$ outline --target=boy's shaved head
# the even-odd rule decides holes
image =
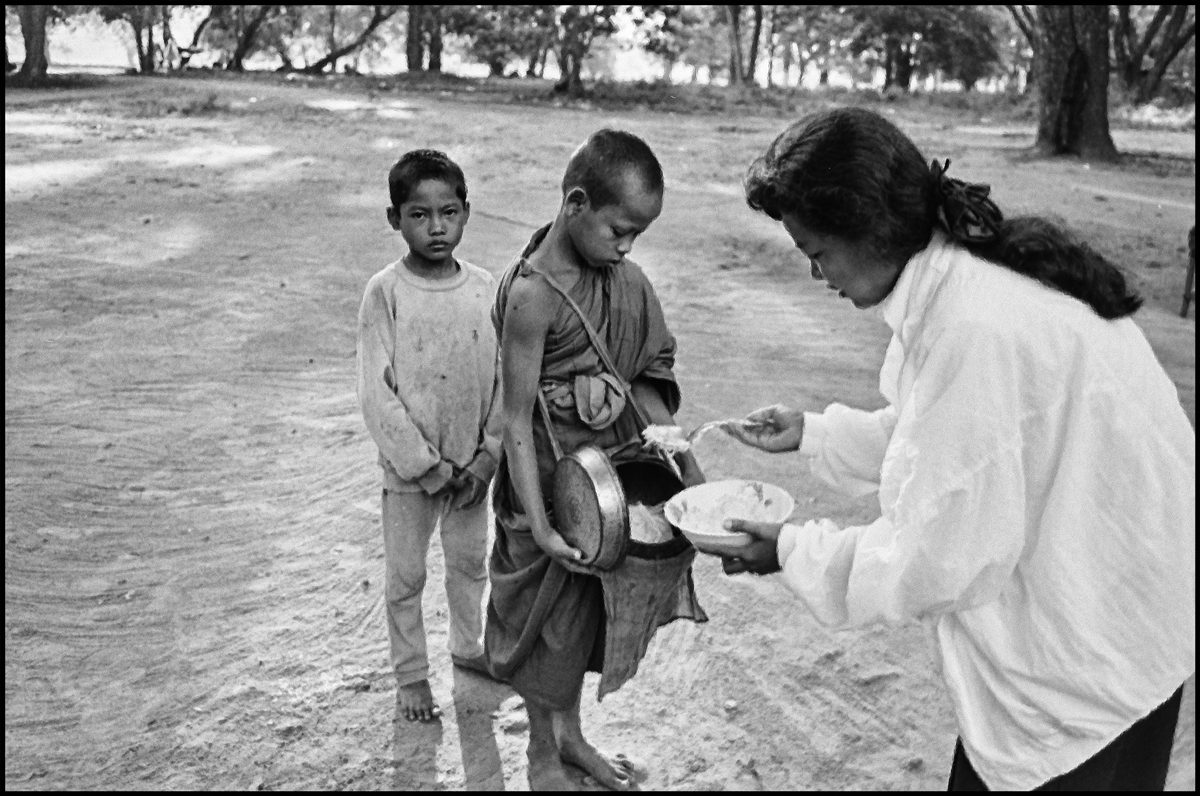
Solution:
[[[662,168],[649,146],[639,137],[630,133],[606,128],[596,131],[573,153],[563,178],[562,187],[564,197],[573,187],[583,188],[593,209],[597,209],[620,202],[625,178],[631,173],[638,176],[646,190],[662,193],[664,185]]]

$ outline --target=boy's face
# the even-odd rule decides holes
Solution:
[[[587,265],[596,268],[613,268],[619,266],[632,249],[634,241],[662,212],[662,191],[647,190],[639,178],[627,176],[618,192],[618,201],[595,209],[582,188],[572,188],[566,199],[567,229],[574,248]]]
[[[466,223],[469,217],[469,205],[458,198],[453,185],[439,179],[427,179],[419,182],[399,208],[389,206],[387,214],[392,227],[401,233],[412,254],[429,264],[440,264],[452,257],[452,252],[461,240]]]

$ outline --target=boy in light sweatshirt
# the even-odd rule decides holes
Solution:
[[[390,170],[388,221],[404,238],[409,251],[369,279],[359,313],[357,353],[357,390],[365,424],[378,447],[383,476],[382,517],[386,565],[386,601],[391,663],[397,679],[399,707],[408,720],[432,721],[441,714],[431,692],[421,601],[426,578],[426,557],[432,533],[440,525],[450,617],[450,653],[455,665],[483,672],[482,601],[487,578],[487,492],[500,453],[498,349],[490,314],[496,284],[489,272],[452,256],[470,215],[463,171],[442,152],[424,149],[406,153]]]

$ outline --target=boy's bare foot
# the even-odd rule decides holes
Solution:
[[[562,760],[585,771],[600,784],[614,790],[630,790],[633,786],[634,765],[622,754],[611,756],[603,754],[581,737],[560,742],[559,749]]]
[[[430,686],[428,679],[398,687],[398,699],[401,710],[406,719],[410,721],[418,720],[422,722],[429,722],[441,716],[441,709],[434,701]]]
[[[531,741],[527,750],[528,766],[528,777],[531,791],[576,791],[580,789],[567,773],[558,750],[553,743],[539,743]]]
[[[477,673],[489,678],[495,680],[487,664],[486,654],[482,653],[474,657],[467,657],[451,654],[452,663],[457,667]]]

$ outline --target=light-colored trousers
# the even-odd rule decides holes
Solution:
[[[383,488],[382,519],[386,567],[385,592],[391,663],[400,687],[429,678],[429,667],[423,617],[422,596],[427,574],[426,560],[432,533],[440,525],[445,564],[445,584],[449,609],[449,649],[454,656],[473,657],[482,654],[482,602],[487,580],[487,500],[472,508],[463,510],[450,509],[450,496],[431,496],[423,492],[404,492]]]

